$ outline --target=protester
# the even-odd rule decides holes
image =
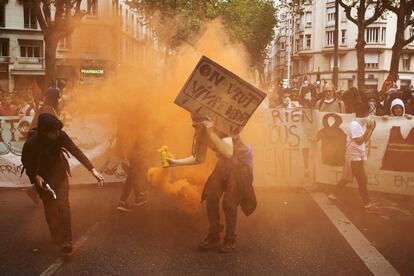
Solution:
[[[17,116],[19,113],[19,108],[15,105],[13,103],[13,98],[12,94],[9,94],[5,96],[1,106],[0,107],[0,116]]]
[[[322,90],[323,96],[316,104],[315,108],[322,112],[324,112],[345,113],[345,104],[340,100],[334,97],[334,86],[330,83],[328,83],[324,85]]]
[[[23,94],[20,99],[20,107],[19,114],[25,116],[34,116],[36,111],[35,110],[34,106],[34,102],[30,94]]]
[[[355,113],[355,107],[357,103],[361,102],[361,98],[358,92],[357,88],[353,87],[343,93],[342,96],[342,101],[344,102],[345,106],[345,113]]]
[[[307,86],[302,87],[300,98],[300,103],[303,108],[313,109],[315,105],[315,97],[316,95],[314,91],[312,91],[312,89],[309,85]]]
[[[388,116],[383,116],[383,119],[387,119],[390,117],[404,117],[408,119],[412,119],[412,116],[408,114],[406,114],[404,102],[401,99],[397,98],[393,100],[390,107],[390,115]]]
[[[411,90],[405,90],[403,93],[402,97],[405,107],[406,114],[413,115],[414,115],[414,97],[413,90],[409,89]]]
[[[207,145],[218,154],[218,160],[214,170],[208,179],[202,195],[202,201],[206,200],[207,214],[209,222],[209,234],[199,245],[200,250],[206,250],[216,248],[220,243],[220,234],[223,230],[223,226],[220,223],[220,216],[219,203],[222,196],[223,198],[222,204],[226,222],[226,228],[224,241],[219,251],[225,253],[235,249],[236,245],[236,229],[237,211],[239,204],[247,216],[253,213],[257,205],[256,199],[252,183],[253,179],[252,154],[251,149],[242,142],[239,136],[230,136],[223,133],[214,128],[214,124],[210,119],[202,117],[198,115],[193,115],[193,125],[197,131],[205,131],[204,139],[209,141],[199,141],[201,145]],[[173,166],[181,166],[197,164],[204,161],[205,154],[198,155],[199,150],[196,150],[191,157],[180,159],[169,159],[169,163]]]
[[[351,123],[347,135],[347,142],[345,156],[345,161],[343,168],[342,176],[335,189],[334,193],[328,195],[329,200],[337,201],[337,196],[349,181],[351,183],[355,176],[359,187],[359,191],[365,208],[366,210],[374,206],[370,201],[367,189],[367,177],[365,172],[364,163],[366,159],[366,143],[370,138],[375,128],[375,121],[370,121],[367,117],[369,113],[369,107],[367,103],[359,103],[356,107],[356,118]],[[366,129],[364,132],[364,125]]]
[[[72,250],[71,214],[69,202],[69,186],[68,175],[70,175],[70,169],[69,164],[64,155],[68,150],[81,164],[85,166],[98,181],[98,185],[102,186],[104,182],[102,175],[95,169],[89,160],[80,149],[76,146],[68,135],[62,130],[63,124],[55,115],[44,113],[39,116],[38,121],[37,130],[28,138],[23,147],[21,160],[27,175],[31,183],[35,186],[38,193],[43,202],[46,220],[54,242],[61,247],[62,254],[70,254]]]
[[[59,89],[50,87],[45,91],[44,96],[43,104],[40,106],[33,119],[31,125],[32,128],[36,128],[37,126],[38,121],[38,117],[42,114],[46,113],[54,115],[59,118],[59,113],[61,108],[62,102],[61,94]]]
[[[129,167],[127,171],[127,177],[124,183],[123,189],[118,206],[117,205],[117,210],[125,212],[131,212],[133,208],[127,202],[132,190],[134,191],[135,200],[134,202],[134,206],[137,207],[141,206],[147,203],[147,197],[143,191],[143,187],[142,183],[146,178],[146,171],[147,169],[144,165],[142,158],[139,153],[139,149],[143,146],[137,141],[136,141],[131,148],[128,149],[127,158],[129,162]]]
[[[370,108],[370,110],[369,114],[372,115],[377,116],[381,116],[385,115],[384,108],[380,103],[377,96],[373,93],[370,93],[366,95],[366,101],[368,104]]]

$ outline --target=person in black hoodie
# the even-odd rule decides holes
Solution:
[[[71,214],[69,202],[69,184],[68,177],[70,174],[70,166],[63,153],[70,152],[81,164],[87,168],[98,181],[98,186],[103,186],[104,180],[101,174],[97,171],[89,160],[81,150],[77,147],[69,136],[62,130],[63,126],[62,122],[55,116],[48,113],[40,114],[36,131],[32,133],[23,146],[22,155],[22,163],[31,182],[35,187],[39,195],[43,202],[46,220],[53,239],[55,243],[61,246],[61,252],[64,254],[71,254],[72,249]]]

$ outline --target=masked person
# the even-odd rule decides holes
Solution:
[[[69,186],[68,175],[70,175],[70,169],[69,164],[63,153],[67,151],[73,155],[83,166],[87,168],[98,181],[98,185],[102,186],[104,182],[102,175],[96,170],[89,160],[62,129],[63,125],[61,121],[52,114],[44,113],[39,116],[37,131],[31,134],[26,141],[23,147],[22,154],[22,163],[31,183],[34,184],[43,202],[46,220],[53,239],[55,243],[61,246],[61,252],[64,254],[71,254],[72,249],[71,214],[69,202]]]
[[[32,128],[36,128],[38,123],[38,117],[39,119],[40,114],[46,113],[54,115],[59,118],[59,114],[63,101],[61,96],[60,89],[51,87],[46,90],[44,94],[43,103],[39,108],[36,113],[32,121],[31,126]]]
[[[354,177],[356,178],[359,188],[359,190],[365,209],[370,209],[373,205],[370,201],[367,189],[367,177],[365,172],[364,163],[366,159],[366,142],[370,139],[375,127],[375,121],[372,121],[367,118],[370,110],[367,103],[359,103],[356,107],[356,117],[350,124],[347,136],[347,140],[345,156],[345,161],[343,168],[342,176],[335,189],[335,192],[329,195],[328,198],[333,201],[337,201],[337,196],[342,190],[348,182],[352,182]],[[366,129],[364,130],[364,125]]]
[[[218,160],[212,173],[209,177],[203,191],[202,197],[202,201],[206,201],[207,212],[209,224],[209,233],[205,239],[198,245],[201,250],[206,250],[215,248],[219,246],[221,240],[220,235],[224,228],[220,223],[220,213],[219,206],[220,200],[223,196],[222,207],[225,215],[226,227],[224,240],[220,249],[220,252],[226,253],[236,248],[236,225],[238,206],[240,205],[243,211],[247,216],[253,213],[257,205],[256,198],[252,184],[253,180],[252,155],[251,149],[243,143],[238,136],[231,137],[221,132],[214,128],[214,124],[210,119],[201,117],[197,115],[193,115],[193,126],[197,132],[206,135],[198,135],[198,139],[192,156],[182,159],[168,159],[171,166],[181,166],[198,164],[204,161],[205,155],[204,149],[197,145],[207,146],[217,153]]]

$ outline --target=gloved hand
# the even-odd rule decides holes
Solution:
[[[103,176],[94,168],[91,171],[92,175],[97,179],[98,183],[98,188],[103,188],[105,181]]]

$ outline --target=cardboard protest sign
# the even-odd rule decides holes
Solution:
[[[210,117],[214,122],[217,129],[227,134],[239,134],[257,108],[265,98],[266,94],[228,70],[204,56],[203,56],[175,100],[175,103],[192,113]]]

